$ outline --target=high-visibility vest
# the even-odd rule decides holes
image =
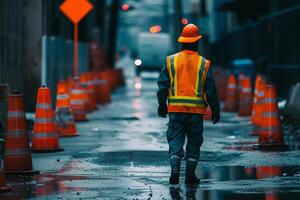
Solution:
[[[166,61],[168,73],[170,78],[170,85],[168,97],[168,112],[178,112],[200,114],[205,114],[206,108],[207,106],[204,88],[207,74],[210,65],[210,61],[205,59],[196,52],[187,50],[185,50],[175,54],[167,57]]]

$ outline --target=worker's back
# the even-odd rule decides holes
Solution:
[[[169,181],[170,185],[179,185],[179,181],[181,158],[186,157],[186,165],[185,184],[199,184],[200,180],[195,174],[195,170],[199,159],[200,151],[200,147],[203,141],[203,115],[206,114],[206,108],[209,103],[212,113],[212,120],[215,125],[220,119],[220,108],[215,85],[210,68],[210,62],[198,54],[197,48],[198,42],[202,37],[199,32],[198,27],[193,24],[185,26],[180,37],[179,36],[178,42],[182,43],[182,51],[173,55],[168,56],[166,60],[166,64],[161,71],[158,81],[158,88],[157,97],[159,105],[158,108],[158,115],[163,118],[169,115],[168,129],[166,133],[169,146],[169,154],[171,169],[171,175]],[[185,139],[187,139],[185,152],[184,149]]]
[[[205,114],[207,104],[205,100],[204,89],[206,77],[209,68],[210,62],[199,55],[197,51],[188,50],[184,50],[178,53],[167,57],[167,68],[168,74],[170,78],[170,86],[168,98],[168,112],[179,112],[201,114]]]
[[[189,51],[185,50],[187,51],[182,51],[177,54],[178,55],[177,60],[177,71],[176,69],[177,75],[177,82],[178,80],[177,87],[177,95],[180,96],[193,96],[198,95],[198,91],[195,90],[195,87],[197,79],[197,74],[199,73],[198,69],[199,63],[200,62],[202,58],[199,56],[197,52]]]

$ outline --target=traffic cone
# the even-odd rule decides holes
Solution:
[[[227,86],[227,90],[225,104],[225,111],[233,112],[237,110],[237,94],[236,77],[235,79],[234,75],[230,75],[228,81]]]
[[[74,79],[70,76],[67,78],[67,82],[66,82],[68,90],[68,93],[70,96],[72,88],[74,87],[75,83]]]
[[[88,72],[80,75],[80,81],[83,87],[85,88],[86,94],[85,103],[86,101],[86,112],[91,112],[95,110],[97,108],[95,96],[95,89],[93,80],[89,73]]]
[[[245,117],[247,116],[251,116],[252,110],[252,93],[251,82],[250,78],[246,77],[244,77],[242,81],[242,89],[240,94],[239,103],[239,116]]]
[[[107,79],[106,74],[102,72],[97,72],[97,76],[99,84],[99,87],[98,87],[100,95],[99,103],[102,104],[106,104],[111,102],[111,91],[108,80]]]
[[[74,119],[70,106],[69,96],[68,92],[68,88],[66,82],[62,80],[58,82],[57,89],[57,95],[56,108],[55,113],[56,111],[56,117],[58,132],[60,137],[67,137],[78,136]]]
[[[6,181],[5,175],[2,170],[1,172],[0,170],[0,192],[10,191],[12,188],[9,186],[7,186]]]
[[[59,145],[58,135],[57,130],[57,126],[55,122],[53,108],[52,110],[52,105],[49,88],[42,86],[38,91],[37,102],[35,116],[35,120],[33,133],[32,144],[32,150],[35,152],[51,152],[62,151],[65,149],[60,148]]]
[[[25,113],[23,101],[23,95],[18,92],[13,92],[15,93],[9,96],[8,104],[7,127],[7,132],[5,136],[4,155],[4,165],[3,169],[5,173],[39,173],[38,171],[34,171],[32,167],[32,161],[26,125]]]
[[[260,147],[282,146],[284,146],[283,138],[283,134],[281,128],[281,124],[279,115],[279,111],[277,101],[277,94],[275,85],[267,84],[265,87],[264,97],[262,117],[261,118],[261,125],[258,142]]]
[[[261,118],[262,111],[263,107],[264,94],[264,90],[265,84],[263,79],[261,76],[257,76],[255,86],[255,91],[253,103],[252,116],[252,123],[253,127],[251,135],[258,135],[260,130]]]
[[[74,85],[71,91],[70,100],[71,107],[74,117],[75,121],[87,121],[87,119],[85,109],[85,101],[86,97],[84,88],[81,85],[80,81],[78,77],[75,77],[74,81]]]

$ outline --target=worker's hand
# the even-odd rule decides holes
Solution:
[[[219,111],[215,111],[215,113],[213,110],[211,120],[213,123],[214,124],[218,123],[220,119],[220,112]]]
[[[158,108],[158,112],[157,110],[158,116],[159,116],[163,118],[166,118],[168,113],[168,109],[166,104],[160,104]]]

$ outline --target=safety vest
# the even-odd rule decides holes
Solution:
[[[185,50],[175,54],[167,57],[167,68],[170,79],[170,85],[168,97],[168,112],[178,112],[200,114],[205,114],[207,105],[205,97],[205,93],[204,89],[207,73],[210,65],[210,61],[205,59],[196,52],[187,50]]]

